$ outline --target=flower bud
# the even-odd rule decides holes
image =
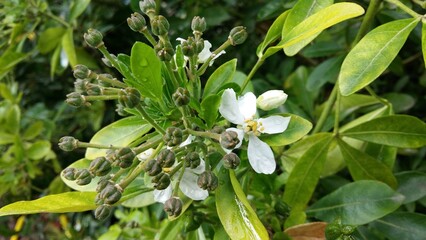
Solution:
[[[239,166],[240,162],[240,159],[237,154],[230,152],[232,153],[226,154],[223,158],[223,164],[225,168],[230,169],[235,169]]]
[[[157,55],[160,59],[162,61],[169,61],[173,58],[174,54],[174,51],[172,46],[170,43],[164,44],[163,41],[159,41],[154,47],[154,51],[155,50]]]
[[[172,197],[166,201],[164,205],[164,209],[167,214],[172,217],[176,217],[179,216],[182,210],[183,202],[177,197]]]
[[[224,131],[220,136],[220,143],[223,148],[228,149],[234,149],[240,142],[237,132],[233,131]]]
[[[155,160],[151,160],[146,164],[144,169],[146,173],[150,176],[155,176],[162,172],[162,169],[159,163]]]
[[[185,166],[190,168],[193,169],[199,166],[201,161],[199,154],[196,152],[189,152],[185,157]]]
[[[108,67],[113,67],[113,65],[108,58],[104,57],[100,59],[102,60],[102,62]],[[115,59],[117,59],[117,58],[114,54],[110,54],[111,57]]]
[[[89,167],[89,172],[96,176],[103,176],[107,174],[111,171],[111,163],[104,157],[96,157],[91,163]]]
[[[144,0],[139,2],[139,6],[142,12],[151,17],[151,15],[155,14],[156,10],[156,5],[155,0]]]
[[[73,76],[78,79],[85,79],[89,77],[91,73],[91,71],[87,66],[80,64],[79,64],[75,66],[73,70]]]
[[[75,174],[76,183],[79,185],[86,185],[90,183],[92,179],[92,177],[90,173],[87,169],[79,169]]]
[[[176,157],[173,151],[169,149],[164,149],[160,151],[157,157],[157,161],[161,167],[165,168],[173,166],[175,162]]]
[[[88,83],[88,81],[83,79],[76,79],[76,81],[74,83],[74,88],[75,92],[82,94],[87,94],[86,91],[86,86]]]
[[[108,184],[104,189],[103,188],[99,194],[99,198],[104,200],[104,203],[109,204],[114,204],[120,200],[122,195],[121,191],[114,185],[110,184]]]
[[[195,49],[197,46],[195,45],[194,38],[192,37],[188,37],[188,39],[184,41],[181,42],[182,52],[185,56],[191,57],[192,56],[196,53]]]
[[[89,46],[94,48],[98,48],[104,45],[103,38],[102,34],[97,30],[95,29],[90,28],[83,36],[86,42]]]
[[[89,95],[100,95],[102,94],[102,90],[98,85],[94,84],[91,84],[89,83],[85,85],[86,93]]]
[[[176,90],[176,92],[172,94],[172,98],[175,104],[179,107],[184,106],[188,104],[189,104],[190,100],[189,92],[187,89],[180,87]]]
[[[118,102],[128,108],[133,108],[139,104],[141,99],[141,95],[140,95],[139,91],[134,88],[127,88],[119,92],[119,97]]]
[[[171,127],[167,128],[166,132],[163,136],[163,140],[164,140],[167,146],[171,147],[176,146],[182,143],[182,140],[183,134],[181,129],[174,127]]]
[[[104,220],[111,214],[112,210],[113,207],[111,205],[103,204],[99,206],[98,206],[95,211],[94,215],[96,219],[101,220],[101,221]]]
[[[271,90],[264,93],[258,97],[256,103],[257,103],[257,107],[263,110],[267,111],[271,110],[280,106],[286,101],[288,96],[281,90]]]
[[[194,32],[198,32],[199,33],[194,33],[194,35],[203,33],[206,29],[206,22],[204,18],[204,17],[195,16],[192,20],[191,24],[191,28]]]
[[[235,46],[243,43],[246,39],[248,35],[245,27],[241,26],[236,26],[238,27],[233,28],[230,33],[228,38],[230,41],[231,45]]]
[[[66,103],[74,107],[80,107],[86,104],[86,102],[84,98],[81,93],[75,92],[73,92],[66,95],[67,99],[66,98]]]
[[[131,15],[128,19],[127,17],[127,22],[129,26],[131,29],[132,30],[136,32],[142,32],[145,28],[146,30],[146,22],[144,17],[140,14],[136,12],[132,14]]]
[[[59,141],[58,146],[64,151],[72,151],[77,148],[78,148],[78,143],[79,141],[73,137],[69,136],[65,136],[59,139]]]
[[[204,42],[205,41],[201,38],[199,39],[194,41],[193,47],[194,46],[195,46],[194,49],[194,50],[196,54],[200,54],[203,50],[205,45]]]
[[[97,184],[96,192],[100,193],[101,191],[109,185],[114,185],[114,183],[112,181],[111,182],[109,177],[105,177],[101,178]]]
[[[67,168],[62,171],[62,173],[63,177],[68,180],[72,181],[76,180],[76,175],[75,177],[76,171],[76,169],[74,168]]]
[[[288,217],[290,213],[291,210],[289,206],[284,202],[280,200],[278,200],[274,206],[274,208],[276,212],[277,213],[285,217]]]
[[[163,36],[167,34],[170,26],[169,23],[165,17],[161,15],[156,15],[158,16],[154,16],[151,20],[151,29],[153,34],[157,36]]]
[[[226,130],[225,127],[221,126],[214,126],[212,130],[210,131],[213,133],[220,134],[224,132]]]
[[[131,166],[136,156],[136,155],[133,150],[128,147],[126,147],[119,149],[116,153],[116,158],[119,162],[119,166],[122,168],[127,168]]]
[[[117,160],[116,151],[113,149],[108,149],[106,152],[105,158],[109,161],[113,163],[114,162]]]
[[[197,183],[199,187],[205,190],[212,191],[216,189],[218,185],[218,179],[216,175],[211,171],[206,171],[201,174],[200,174],[198,178]]]
[[[152,178],[152,182],[155,183],[154,186],[155,189],[159,190],[163,190],[167,188],[170,185],[171,181],[169,174],[167,174],[162,172]]]
[[[110,79],[114,79],[112,75],[105,73],[101,74],[99,74],[98,77],[99,78],[97,82],[99,86],[104,87],[111,87],[112,85],[112,84],[106,81],[100,80],[104,78]]]

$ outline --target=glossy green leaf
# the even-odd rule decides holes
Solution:
[[[229,171],[223,167],[219,172],[218,179],[219,177],[219,185],[216,190],[216,206],[219,218],[225,230],[231,239],[242,239],[240,240],[249,239],[269,239],[267,231],[248,202],[242,189],[238,182],[233,171]]]
[[[162,99],[163,81],[161,75],[161,62],[158,58],[154,50],[146,44],[141,42],[136,42],[133,46],[131,51],[131,55],[130,59],[131,69],[133,73],[134,79],[127,79],[132,86],[138,89],[143,96],[156,99]]]
[[[416,101],[414,97],[410,95],[405,93],[400,93],[393,92],[389,93],[383,94],[383,98],[387,99],[392,105],[394,112],[397,113],[408,111],[410,109],[414,106],[415,106]]]
[[[384,145],[367,142],[364,142],[364,152],[385,165],[390,169],[393,169],[395,161],[396,161],[397,152],[398,148]]]
[[[43,130],[44,126],[43,122],[41,121],[36,121],[33,123],[27,128],[25,130],[22,137],[26,140],[31,140],[38,136]]]
[[[119,147],[125,147],[148,132],[152,127],[144,120],[138,117],[126,117],[128,118],[121,119],[105,127],[96,133],[92,138],[90,142],[91,143],[107,145],[111,145]],[[97,157],[105,155],[107,150],[103,149],[88,148],[85,157],[88,159],[93,159]]]
[[[268,45],[278,40],[281,36],[282,29],[287,17],[290,10],[287,10],[281,14],[277,17],[269,28],[267,33],[263,41],[258,46],[256,53],[259,58],[261,58],[265,49],[266,49]]]
[[[345,51],[345,47],[341,44],[333,41],[323,41],[319,42],[319,41],[310,45],[305,48],[304,49],[302,53],[303,56],[309,58],[316,58],[323,57],[332,56]]]
[[[349,170],[352,177],[355,181],[364,180],[376,180],[385,183],[396,190],[397,184],[396,177],[394,177],[391,169],[381,162],[373,158],[367,154],[357,149],[352,147],[348,144],[342,140],[338,139],[339,146]]]
[[[386,116],[378,118],[372,120],[358,125],[341,133],[344,137],[345,136],[362,140],[369,142],[403,148],[414,148],[426,146],[426,124],[418,118],[407,115],[393,115],[391,116]]]
[[[402,172],[395,174],[399,184],[397,191],[405,196],[404,204],[410,203],[418,200],[426,196],[426,173],[418,171],[410,171],[406,172]]]
[[[8,49],[5,53],[4,51],[0,57],[0,78],[1,78],[10,71],[11,71],[14,66],[24,60],[29,56],[29,54],[17,52],[9,50]]]
[[[26,151],[26,153],[29,158],[34,160],[41,159],[47,156],[51,149],[51,144],[49,141],[43,140],[39,140],[35,142],[31,144],[31,145]]]
[[[49,52],[53,50],[57,47],[67,30],[65,28],[59,27],[53,27],[47,29],[40,34],[39,39],[37,43],[37,47],[40,52],[40,53],[44,54]]]
[[[76,64],[77,66],[77,57],[74,44],[73,34],[73,30],[72,28],[68,28],[62,38],[62,46],[72,67],[74,67]]]
[[[82,14],[89,4],[91,0],[74,0],[71,5],[70,15],[69,17],[70,21],[72,21],[76,19],[76,18]]]
[[[402,203],[404,199],[404,196],[396,192],[386,184],[380,182],[369,180],[363,180],[347,184],[317,201],[307,210],[307,214],[324,221],[330,222],[340,217],[342,224],[355,225],[362,225],[371,222],[384,216],[396,210]]]
[[[284,24],[282,34],[283,37],[304,20],[318,11],[327,7],[333,4],[333,0],[324,0],[320,1],[314,0],[298,0],[291,10]],[[320,34],[319,32],[291,46],[284,48],[285,55],[292,56],[296,54],[304,47],[308,44]]]
[[[306,151],[297,162],[289,176],[284,194],[283,199],[289,206],[295,209],[299,209],[304,208],[309,201],[313,193],[322,171],[326,158],[329,146],[333,138],[331,133],[322,135],[322,138],[319,140]]]
[[[417,213],[403,212],[397,212],[389,215],[372,223],[371,227],[379,231],[384,235],[390,240],[400,240],[404,239],[407,240],[424,239],[426,235],[426,215]]]
[[[202,100],[201,104],[201,108],[200,117],[204,119],[208,128],[210,129],[215,123],[218,116],[218,109],[220,105],[221,97],[217,95],[210,95]]]
[[[306,87],[308,91],[316,90],[320,89],[322,86],[328,82],[335,82],[339,73],[341,63],[343,62],[343,56],[340,56],[336,57],[330,58],[318,65],[310,74],[307,80],[307,84]]]
[[[411,32],[417,24],[420,19],[404,19],[390,22],[376,28],[367,34],[349,53],[343,62],[338,81],[341,94],[345,96],[350,95],[368,85],[383,73],[397,55]]]
[[[340,128],[340,132],[343,132],[349,129],[361,124],[372,120],[373,119],[384,116],[388,116],[391,112],[390,108],[388,106],[384,106],[380,108],[379,108],[351,121]],[[350,95],[353,96],[355,95]]]
[[[233,79],[233,75],[235,74],[237,62],[237,59],[233,59],[223,64],[218,68],[214,71],[207,81],[204,90],[203,94],[203,98],[205,98],[210,95],[218,93],[218,92],[222,85],[223,85],[229,82]]]
[[[286,48],[299,43],[317,34],[330,27],[348,19],[356,17],[361,15],[364,13],[364,9],[360,6],[358,4],[346,2],[337,3],[327,7],[321,10],[307,18],[295,27],[288,33],[284,35],[282,40],[279,45],[283,48]]]
[[[35,200],[29,201],[21,201],[10,204],[0,208],[0,216],[15,215],[27,214],[42,213],[54,213],[77,212],[81,212],[95,209],[96,207],[94,200],[95,200],[96,192],[67,192],[62,194],[49,195]]]
[[[426,68],[426,23],[422,22],[422,48],[423,58],[425,65]]]
[[[289,124],[287,128],[283,133],[277,134],[264,134],[260,136],[261,140],[265,142],[271,146],[281,146],[288,145],[300,139],[310,132],[309,131],[312,129],[312,123],[303,118],[296,115],[290,114],[281,114],[282,116],[287,117],[291,117]]]

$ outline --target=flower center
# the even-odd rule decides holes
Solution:
[[[264,130],[264,128],[261,122],[259,122],[251,120],[246,120],[244,125],[243,128],[244,132],[248,133],[252,132],[255,136],[259,136],[261,133],[262,132],[259,132]]]

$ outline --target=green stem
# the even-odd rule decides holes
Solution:
[[[178,172],[178,170],[182,168],[183,164],[183,162],[181,162],[177,165],[168,173],[171,178],[176,172]]]
[[[176,196],[178,195],[179,187],[181,180],[183,177],[183,175],[186,169],[185,168],[184,166],[180,173],[176,182],[175,187],[174,187],[172,196]],[[185,160],[184,160],[181,162],[183,167],[185,164]]]
[[[50,12],[40,12],[43,14],[51,18],[59,23],[63,25],[67,28],[70,28],[71,26],[71,25],[61,18],[55,15]]]
[[[382,103],[384,105],[390,107],[390,103],[385,99],[384,99],[377,95],[374,91],[370,86],[366,86],[365,88],[369,93],[372,96]]]
[[[114,86],[124,88],[128,87],[126,86],[128,85],[124,83],[114,78],[114,79],[109,78],[101,74],[97,74],[92,72],[91,75],[93,74],[93,75],[96,79],[104,82],[109,83]]]
[[[338,133],[339,129],[340,115],[340,111],[341,95],[339,91],[336,91],[337,93],[335,105],[335,114],[334,127],[333,134],[336,136]],[[338,86],[338,83],[336,83],[336,86]]]
[[[83,95],[81,96],[85,99],[84,100],[88,101],[105,100],[115,100],[119,98],[119,96],[117,95],[105,95],[93,96],[91,95],[87,96]]]
[[[215,133],[207,132],[203,132],[197,131],[190,129],[186,129],[186,131],[190,134],[195,135],[193,136],[198,136],[207,138],[214,139],[218,141],[220,140],[220,135]]]
[[[172,66],[170,62],[171,61],[166,61],[168,62],[164,62],[165,65],[168,71],[172,81],[173,86],[174,85],[173,89],[176,89],[180,86],[178,80],[177,81],[177,76],[175,75],[177,72],[173,70]]]
[[[263,56],[260,58],[259,58],[254,66],[251,70],[249,74],[244,81],[241,88],[241,93],[243,92],[246,87],[253,76],[259,68],[264,62],[265,58],[264,59]]]
[[[121,73],[119,65],[115,58],[112,57],[111,54],[110,54],[105,46],[106,45],[101,45],[98,49],[103,55],[103,56],[109,60],[114,67],[115,68]],[[123,73],[122,75],[124,75]]]
[[[397,6],[402,10],[408,14],[414,17],[415,18],[417,18],[423,16],[419,14],[414,11],[402,3],[398,0],[386,0],[386,1],[396,5]]]
[[[229,39],[227,41],[223,43],[220,47],[215,50],[212,54],[200,68],[197,72],[197,76],[201,76],[205,71],[209,65],[212,59],[219,53],[223,50],[224,50],[228,47],[231,46],[231,43]]]
[[[324,109],[321,114],[315,127],[312,133],[313,134],[320,132],[325,123],[326,120],[329,115],[334,104],[336,99],[338,88],[336,83],[325,105]]]
[[[156,41],[152,35],[150,33],[146,27],[141,31],[141,32],[154,48],[155,44],[156,46]]]
[[[142,153],[143,152],[150,148],[152,148],[156,146],[162,142],[163,141],[162,138],[160,138],[156,140],[151,142],[147,142],[133,149],[132,149],[135,153],[136,154]]]
[[[165,130],[152,119],[148,114],[141,106],[142,105],[138,105],[136,108],[137,111],[142,115],[144,119],[150,123],[159,133],[163,135],[165,134]]]
[[[375,16],[379,8],[382,1],[383,0],[371,0],[367,9],[367,10],[357,34],[352,44],[352,47],[356,45],[368,31],[370,28],[373,22]]]
[[[120,176],[124,174],[127,170],[127,169],[120,168],[113,176],[111,179],[111,181],[115,182],[116,181],[120,178]]]
[[[77,144],[78,148],[89,148],[106,149],[120,149],[120,147],[118,147],[111,145],[106,145],[98,144],[83,142],[78,141]]]

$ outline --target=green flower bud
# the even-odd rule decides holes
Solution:
[[[78,143],[79,141],[73,137],[69,136],[65,136],[59,139],[58,147],[65,151],[72,151],[77,148],[78,148]]]
[[[73,70],[73,76],[78,79],[85,79],[89,77],[91,73],[91,71],[87,66],[80,64],[79,64],[75,66]]]
[[[182,140],[183,134],[181,129],[174,127],[170,127],[166,129],[166,134],[163,135],[163,139],[167,146],[171,147],[176,146],[182,143]]]
[[[151,160],[146,164],[144,169],[146,173],[150,176],[155,176],[162,172],[162,169],[159,163],[155,160]]]
[[[274,207],[275,211],[279,214],[285,217],[288,217],[290,213],[291,209],[290,208],[285,202],[279,200],[275,203]]]
[[[141,100],[141,96],[139,92],[139,91],[134,88],[127,88],[119,92],[119,100],[118,98],[119,103],[127,107],[128,108],[133,108],[137,106],[140,102]]]
[[[153,34],[157,36],[162,36],[167,35],[168,31],[170,26],[169,23],[165,17],[161,15],[156,15],[158,16],[154,16],[151,20],[151,29]]]
[[[177,197],[172,197],[165,202],[164,207],[165,212],[170,216],[175,217],[179,216],[181,214],[182,210],[183,202]]]
[[[167,188],[170,185],[171,181],[169,174],[167,174],[162,172],[152,178],[152,182],[155,183],[154,186],[155,189],[159,190],[163,190]]]
[[[155,0],[144,0],[139,2],[139,6],[142,12],[151,17],[156,11],[156,5]]]
[[[86,86],[88,83],[88,81],[83,79],[76,79],[76,81],[74,83],[74,88],[75,92],[82,94],[87,94],[86,91]]]
[[[127,17],[127,22],[129,26],[133,31],[138,32],[142,32],[145,28],[146,30],[146,22],[144,17],[140,14],[136,12],[132,14],[131,15],[128,19]]]
[[[188,104],[189,104],[190,100],[189,92],[187,89],[180,87],[176,90],[176,92],[172,94],[172,98],[175,104],[179,107],[184,106]]]
[[[81,93],[75,92],[73,92],[66,95],[67,99],[66,98],[66,103],[74,107],[80,107],[87,104],[86,103],[85,98],[83,97]]]
[[[103,78],[114,79],[112,75],[104,73],[105,74],[99,74],[98,77],[99,78],[97,82],[99,86],[104,87],[110,87],[112,86],[111,83],[104,81],[100,80],[101,76]]]
[[[235,169],[239,166],[240,162],[240,159],[237,154],[230,152],[232,153],[226,154],[223,158],[223,164],[225,168],[230,169]]]
[[[212,130],[210,131],[213,133],[220,134],[224,132],[226,130],[225,127],[221,126],[214,126]]]
[[[342,236],[341,225],[341,220],[339,219],[337,219],[332,222],[328,224],[327,225],[325,229],[325,233],[326,239],[336,240]]]
[[[109,149],[106,151],[106,155],[105,156],[107,160],[113,163],[113,162],[117,161],[116,151],[112,149]]]
[[[96,157],[91,163],[89,167],[89,172],[96,176],[103,176],[107,174],[111,171],[111,163],[104,157]]]
[[[74,168],[67,168],[62,171],[62,173],[63,177],[68,180],[72,181],[76,180],[76,175],[75,177],[76,171],[76,169]]]
[[[200,39],[194,41],[194,45],[193,43],[195,53],[197,54],[201,53],[204,48],[205,44],[204,46],[204,41],[201,37]]]
[[[170,43],[164,44],[163,41],[159,41],[154,47],[154,49],[156,52],[161,61],[169,61],[173,58],[174,54],[174,51],[172,46]]]
[[[90,183],[92,179],[92,175],[90,173],[87,169],[79,169],[75,174],[76,183],[79,185],[86,185]]]
[[[192,20],[191,25],[191,29],[195,32],[194,35],[203,33],[206,29],[206,22],[204,18],[204,17],[195,16]]]
[[[156,160],[162,168],[167,168],[173,166],[175,162],[176,157],[173,151],[168,149],[164,149],[159,152],[159,153]]]
[[[131,166],[136,156],[135,152],[131,149],[129,147],[125,147],[120,149],[116,152],[116,158],[119,162],[119,166],[122,168],[127,168]]]
[[[98,85],[94,84],[87,83],[85,87],[86,87],[85,90],[86,88],[86,93],[89,95],[102,95],[102,90]]]
[[[201,174],[200,174],[198,178],[197,183],[199,187],[205,190],[212,191],[216,189],[218,185],[218,179],[216,175],[211,171],[206,171]]]
[[[196,46],[194,41],[195,41],[193,37],[188,37],[188,39],[184,41],[182,41],[181,45],[183,54],[186,56],[190,57],[194,55],[195,55],[196,51],[195,50]]]
[[[99,198],[104,200],[104,203],[109,204],[114,204],[120,200],[122,196],[122,194],[121,192],[115,185],[109,184],[104,189],[103,188],[99,194]]]
[[[97,30],[95,29],[90,28],[83,36],[86,42],[89,46],[94,48],[98,48],[104,45],[103,38],[102,34]]]
[[[220,143],[223,148],[228,149],[234,149],[240,142],[239,138],[238,140],[238,136],[237,132],[233,131],[224,131],[220,136]]]
[[[95,211],[94,215],[96,219],[100,220],[104,220],[111,214],[112,210],[113,207],[110,205],[104,204],[99,206],[98,206]]]
[[[199,154],[196,152],[189,152],[185,157],[185,166],[190,168],[193,169],[199,166],[201,161]]]
[[[238,27],[233,28],[230,33],[228,38],[230,41],[231,45],[235,46],[243,43],[246,39],[248,35],[245,27],[241,26],[236,26]]]
[[[110,179],[109,177],[104,177],[100,179],[97,185],[96,192],[100,193],[101,191],[109,185],[112,185],[113,187],[114,184]]]

